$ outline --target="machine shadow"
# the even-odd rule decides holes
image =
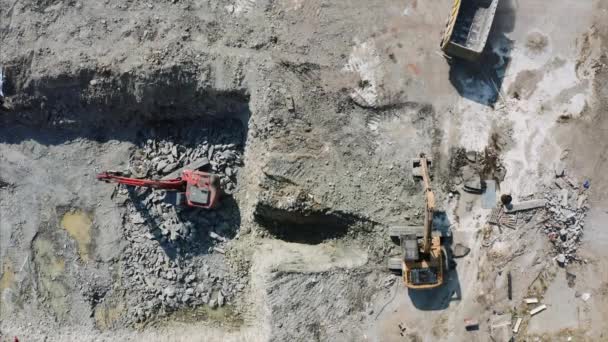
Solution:
[[[413,305],[419,310],[430,311],[442,310],[448,308],[451,302],[461,300],[462,296],[459,278],[451,247],[452,243],[452,239],[450,229],[451,224],[446,213],[441,211],[435,211],[433,219],[433,230],[441,232],[443,237],[442,244],[447,254],[449,269],[444,275],[444,283],[440,286],[436,288],[422,290],[408,289],[408,295]]]
[[[129,196],[135,209],[147,223],[145,229],[152,235],[152,239],[157,241],[168,257],[173,260],[180,256],[186,259],[200,255],[209,254],[213,247],[217,245],[218,241],[210,236],[211,231],[222,238],[231,239],[235,237],[241,224],[241,216],[237,201],[231,196],[222,196],[217,206],[213,210],[191,207],[183,207],[174,211],[175,215],[173,225],[180,225],[189,231],[187,238],[171,239],[170,234],[163,234],[163,230],[167,231],[167,223],[160,220],[158,216],[151,213],[152,208],[148,207],[142,200],[141,196],[135,189],[129,188]]]
[[[449,80],[460,96],[480,104],[493,107],[502,95],[501,90],[506,71],[510,63],[514,42],[507,37],[508,33],[513,31],[515,24],[515,9],[512,0],[501,0],[498,5],[493,24],[484,50],[480,58],[475,62],[453,57],[450,62]]]

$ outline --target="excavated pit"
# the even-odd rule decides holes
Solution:
[[[237,234],[241,223],[240,209],[233,195],[239,191],[239,173],[242,169],[250,114],[246,89],[216,90],[201,82],[196,73],[188,68],[172,68],[140,74],[133,72],[118,74],[107,71],[81,70],[76,74],[32,79],[22,70],[8,67],[5,104],[0,121],[0,149],[3,192],[11,190],[15,196],[2,196],[5,207],[1,217],[10,217],[2,226],[1,235],[11,236],[10,244],[19,246],[25,243],[19,240],[33,235],[35,246],[64,246],[65,252],[46,251],[46,260],[60,260],[68,266],[53,274],[35,271],[33,283],[25,286],[39,287],[60,278],[71,287],[80,284],[81,292],[47,291],[46,297],[33,299],[32,303],[59,321],[77,322],[86,317],[94,317],[97,328],[104,329],[135,324],[147,324],[184,307],[206,305],[213,307],[232,304],[237,291],[245,280],[234,277],[223,256],[226,243]],[[136,177],[157,178],[165,177],[200,159],[208,160],[203,170],[219,175],[224,192],[219,207],[214,210],[173,207],[165,201],[169,194],[159,191],[129,188],[98,182],[94,174],[108,169],[124,171]],[[57,207],[73,216],[85,211],[89,216],[88,226],[95,241],[75,238],[85,236],[77,228],[61,227]],[[36,252],[32,258],[36,269],[42,269],[40,254]],[[20,253],[6,244],[1,244],[7,254]],[[43,235],[38,234],[40,225],[46,227]],[[94,300],[89,300],[87,293],[95,293]],[[18,236],[10,229],[19,226]]]
[[[291,210],[283,209],[263,203],[259,203],[256,207],[255,215],[256,221],[262,225],[270,235],[285,241],[308,244],[319,244],[328,240],[342,238],[353,232],[369,229],[374,223],[370,221],[351,214],[345,213],[339,211],[323,210]]]

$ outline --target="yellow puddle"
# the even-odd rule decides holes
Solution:
[[[177,310],[164,319],[164,323],[177,322],[183,323],[204,322],[211,324],[220,324],[226,327],[237,327],[242,325],[243,323],[242,319],[236,315],[233,308],[229,305],[212,309],[208,306],[203,305],[192,308],[185,308]]]
[[[11,263],[7,261],[6,260],[2,266],[2,270],[1,272],[2,276],[0,278],[0,293],[4,290],[11,287],[11,286],[14,282],[15,274]]]
[[[63,277],[65,270],[65,260],[61,257],[56,255],[57,250],[51,241],[37,236],[33,244],[34,258],[34,262],[36,266],[40,293],[47,298],[48,303],[54,312],[61,318],[66,318],[69,312],[68,301],[68,296],[70,292],[67,286],[64,284]]]
[[[85,261],[89,261],[89,252],[91,241],[91,230],[92,222],[86,213],[79,211],[72,212],[69,212],[64,215],[61,221],[61,225],[78,244],[78,251],[81,258]]]
[[[118,321],[125,311],[125,307],[122,302],[118,302],[114,303],[111,299],[110,301],[102,303],[95,307],[94,313],[94,317],[97,328],[103,331],[110,329]]]

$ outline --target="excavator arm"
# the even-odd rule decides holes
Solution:
[[[145,187],[157,189],[174,190],[181,191],[185,191],[186,186],[186,182],[182,178],[178,178],[166,180],[156,180],[140,179],[125,177],[117,172],[108,171],[97,174],[97,179],[105,182],[112,182],[132,186]]]
[[[428,163],[425,155],[421,153],[420,158],[421,173],[423,180],[425,192],[425,212],[423,246],[423,252],[427,254],[430,253],[431,247],[431,233],[433,226],[433,215],[435,207],[435,201],[434,194],[431,187],[430,178],[428,168]]]

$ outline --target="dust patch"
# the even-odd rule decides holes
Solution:
[[[61,221],[61,227],[67,231],[71,238],[75,240],[78,246],[78,253],[84,262],[89,260],[91,244],[91,232],[92,222],[88,215],[81,211],[74,211],[65,213]]]
[[[114,299],[111,298],[95,307],[93,315],[95,322],[95,326],[99,329],[103,331],[113,328],[126,311],[126,307],[123,301]]]
[[[199,323],[204,322],[204,324],[212,325],[220,325],[225,328],[231,329],[235,329],[243,325],[243,321],[241,316],[237,314],[234,307],[230,305],[225,305],[221,307],[212,308],[207,305],[200,305],[202,306],[191,307],[187,307],[174,311],[161,321],[167,323],[171,322],[188,323]]]
[[[547,36],[540,32],[532,32],[527,36],[526,41],[526,47],[528,51],[534,54],[538,54],[544,52],[548,45],[548,40]]]
[[[12,263],[8,262],[10,261],[5,261],[2,265],[2,275],[0,278],[0,293],[6,289],[11,288],[14,283],[15,279],[15,274]]]
[[[518,99],[528,99],[533,94],[537,87],[539,83],[543,78],[543,73],[538,70],[524,70],[519,72],[514,82],[509,88],[508,92],[509,96]]]
[[[39,298],[44,302],[48,300],[48,303],[54,312],[62,319],[67,318],[69,310],[68,303],[68,297],[71,292],[64,282],[65,264],[65,260],[63,257],[56,255],[57,249],[49,239],[38,236],[34,239],[32,246],[39,290],[40,294]]]

